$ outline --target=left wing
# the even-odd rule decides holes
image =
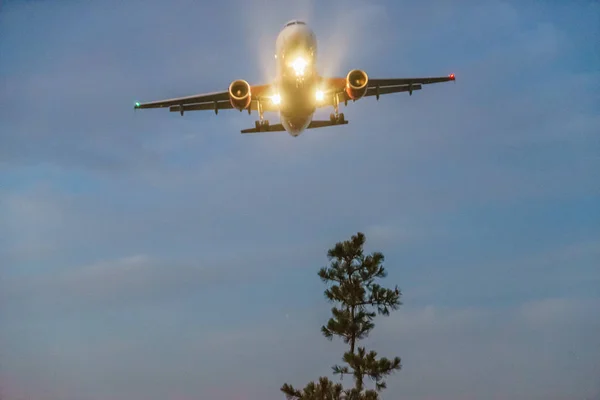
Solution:
[[[178,112],[202,110],[212,110],[216,113],[222,109],[233,109],[229,99],[229,95],[228,90],[224,91],[200,94],[190,96],[167,99],[143,103],[136,102],[134,108],[139,109],[160,108],[169,107],[170,112]],[[252,100],[251,109],[256,111],[257,107],[256,101],[267,95],[272,85],[251,85]],[[260,106],[268,106],[269,102],[263,102]]]
[[[225,101],[229,101],[229,96],[227,91],[220,92],[216,92],[175,98],[144,103],[135,103],[135,109],[158,108],[186,105],[202,103],[211,103]]]
[[[369,78],[367,84],[367,90],[363,97],[374,96],[378,97],[382,95],[394,93],[407,92],[412,95],[413,91],[422,89],[422,85],[445,82],[456,80],[454,74],[442,77],[405,78]],[[346,102],[351,100],[345,90],[346,82],[346,78],[323,78],[323,85],[327,94],[339,94],[339,102]],[[324,104],[328,106],[331,104]]]

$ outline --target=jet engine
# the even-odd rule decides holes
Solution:
[[[346,80],[346,85],[345,90],[349,97],[353,100],[357,100],[361,98],[366,94],[368,82],[368,76],[365,71],[359,70],[353,70],[348,73]]]
[[[231,83],[228,90],[231,105],[236,109],[240,111],[246,109],[250,106],[251,102],[251,87],[247,81],[239,79],[241,80],[236,80]]]

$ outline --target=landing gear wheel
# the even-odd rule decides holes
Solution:
[[[341,123],[345,122],[345,118],[344,113],[340,113],[337,118],[337,122],[340,123]]]
[[[330,116],[330,121],[331,123],[335,123],[337,120],[337,115],[333,113],[331,113]]]
[[[255,127],[258,132],[265,132],[269,130],[269,127],[270,125],[268,120],[261,120],[259,121],[255,121]]]

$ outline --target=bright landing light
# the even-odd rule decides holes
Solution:
[[[280,104],[281,100],[281,96],[278,94],[276,94],[271,97],[272,102],[276,105]]]
[[[304,58],[300,57],[298,57],[291,63],[291,67],[293,68],[296,75],[297,76],[302,76],[304,75],[304,71],[308,63],[307,62]]]
[[[316,95],[316,100],[319,102],[323,101],[324,97],[324,94],[322,90],[317,90]]]

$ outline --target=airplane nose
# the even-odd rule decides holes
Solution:
[[[299,51],[303,50],[305,51],[315,46],[314,45],[312,38],[311,32],[303,27],[298,27],[294,31],[289,34],[286,39],[286,48],[292,51]]]
[[[291,53],[297,53],[303,51],[305,51],[309,46],[309,44],[306,38],[300,37],[293,37],[295,38],[290,38],[290,39],[286,45],[287,50]]]

